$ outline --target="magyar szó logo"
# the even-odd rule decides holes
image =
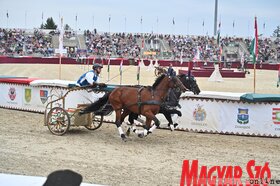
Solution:
[[[272,108],[272,117],[273,123],[279,125],[280,123],[280,108]]]
[[[207,115],[206,112],[202,107],[203,106],[198,104],[197,107],[193,112],[193,118],[197,121],[203,121],[205,120]]]
[[[16,89],[13,87],[12,86],[9,90],[8,94],[10,99],[13,101],[16,97]]]
[[[47,101],[48,97],[48,91],[46,90],[40,90],[40,97],[41,101],[43,104]]]
[[[31,101],[31,89],[29,88],[25,88],[25,102],[28,103]]]
[[[238,108],[237,122],[241,124],[247,124],[249,122],[249,118],[248,109]]]

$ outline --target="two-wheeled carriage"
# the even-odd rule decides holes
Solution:
[[[95,87],[90,86],[88,87],[77,87],[69,88],[63,95],[59,96],[52,94],[49,97],[51,98],[55,96],[59,98],[52,100],[47,103],[46,108],[44,114],[44,123],[48,128],[52,134],[59,135],[63,135],[69,130],[70,126],[83,126],[89,130],[95,130],[102,126],[103,119],[103,115],[97,115],[93,113],[86,114],[82,115],[79,114],[80,110],[84,108],[91,103],[86,104],[82,103],[83,104],[76,103],[77,107],[70,107],[66,104],[67,100],[66,99],[68,95],[76,91],[85,91],[90,94],[97,94],[101,92],[106,92],[111,89],[105,88],[101,88],[97,86]],[[108,115],[111,113],[106,111],[106,107],[104,107],[102,111]],[[74,101],[73,99],[70,101]]]

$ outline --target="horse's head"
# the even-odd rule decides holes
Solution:
[[[184,74],[180,74],[182,75],[178,75],[178,77],[182,83],[187,89],[191,91],[196,95],[198,95],[200,92],[200,90],[197,83],[195,78],[193,78],[195,77],[189,74],[188,76]]]
[[[179,88],[181,92],[183,92],[187,91],[187,88],[185,86],[177,76],[170,76],[172,77],[168,77],[171,79],[169,88],[176,88],[174,89]]]
[[[159,86],[163,81],[165,85],[166,86],[168,86],[165,88],[179,88],[182,92],[187,91],[187,89],[179,79],[177,76],[168,76],[167,74],[163,74],[157,78],[155,82],[152,86],[153,90],[154,89]]]

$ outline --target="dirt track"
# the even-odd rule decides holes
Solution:
[[[58,169],[71,169],[83,175],[83,182],[111,185],[179,185],[183,160],[190,160],[199,159],[199,166],[204,165],[210,166],[217,165],[238,165],[242,167],[244,178],[248,178],[246,171],[246,165],[249,160],[254,159],[257,165],[264,165],[265,161],[268,161],[273,177],[280,179],[280,159],[279,157],[280,139],[272,138],[249,137],[228,135],[207,134],[162,130],[157,130],[151,135],[143,139],[131,135],[131,140],[125,143],[120,140],[115,126],[110,124],[104,124],[101,128],[96,131],[89,131],[83,127],[77,128],[72,128],[65,136],[56,136],[51,134],[43,124],[43,115],[34,113],[6,110],[8,109],[0,109],[0,147],[1,151],[0,156],[0,172],[5,173],[20,174],[38,176],[46,176],[51,172]]]
[[[40,176],[47,176],[50,172],[60,169],[71,169],[82,174],[84,182],[108,185],[179,185],[180,181],[183,160],[191,160],[198,159],[200,166],[205,165],[209,166],[220,165],[233,165],[242,166],[244,179],[248,178],[246,167],[247,162],[252,159],[256,160],[256,165],[263,165],[267,160],[274,178],[280,179],[280,139],[275,138],[249,137],[228,135],[208,134],[162,130],[157,130],[146,138],[142,139],[131,135],[131,140],[125,143],[120,140],[116,126],[109,124],[105,124],[96,131],[90,131],[82,127],[78,128],[72,128],[65,136],[55,136],[48,131],[47,127],[43,126],[43,115],[34,113],[10,110],[0,108],[0,173],[7,173]],[[252,74],[245,79],[228,79],[222,83],[207,82],[206,78],[198,78],[198,82],[202,90],[210,90],[240,92],[251,92]],[[50,66],[40,68],[36,65],[32,68],[25,65],[1,65],[1,75],[11,75],[48,78],[57,78],[57,73],[52,71],[54,67]],[[258,71],[260,80],[256,90],[261,93],[280,93],[275,85],[277,72]],[[63,69],[64,79],[75,80],[84,69],[71,66]],[[135,69],[126,68],[124,83],[136,83]],[[143,72],[142,82],[149,84],[155,79],[150,77],[152,72]],[[111,77],[118,73],[118,67],[112,72]],[[102,78],[107,79],[106,68]],[[118,83],[119,81],[116,77],[111,83]],[[240,84],[238,88],[233,87]]]

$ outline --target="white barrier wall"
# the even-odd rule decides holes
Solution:
[[[45,111],[47,103],[60,97],[64,95],[69,90],[65,88],[50,87],[44,86],[33,87],[28,85],[10,84],[0,83],[0,94],[1,98],[0,101],[0,106],[5,108],[9,108],[23,110],[38,112],[42,113]],[[88,92],[85,90],[81,90],[77,91],[71,91],[65,98],[65,109],[72,108],[77,108],[77,104],[84,104],[93,102],[105,93],[99,93],[97,94],[92,92]],[[62,99],[54,104],[53,107],[58,106],[62,103]]]
[[[180,100],[182,115],[182,117],[178,119],[179,127],[180,129],[187,130],[206,132],[228,133],[250,135],[276,136],[279,137],[280,135],[280,125],[279,120],[276,116],[276,110],[280,110],[280,103],[248,103],[240,101],[210,99],[192,98],[186,98]]]

